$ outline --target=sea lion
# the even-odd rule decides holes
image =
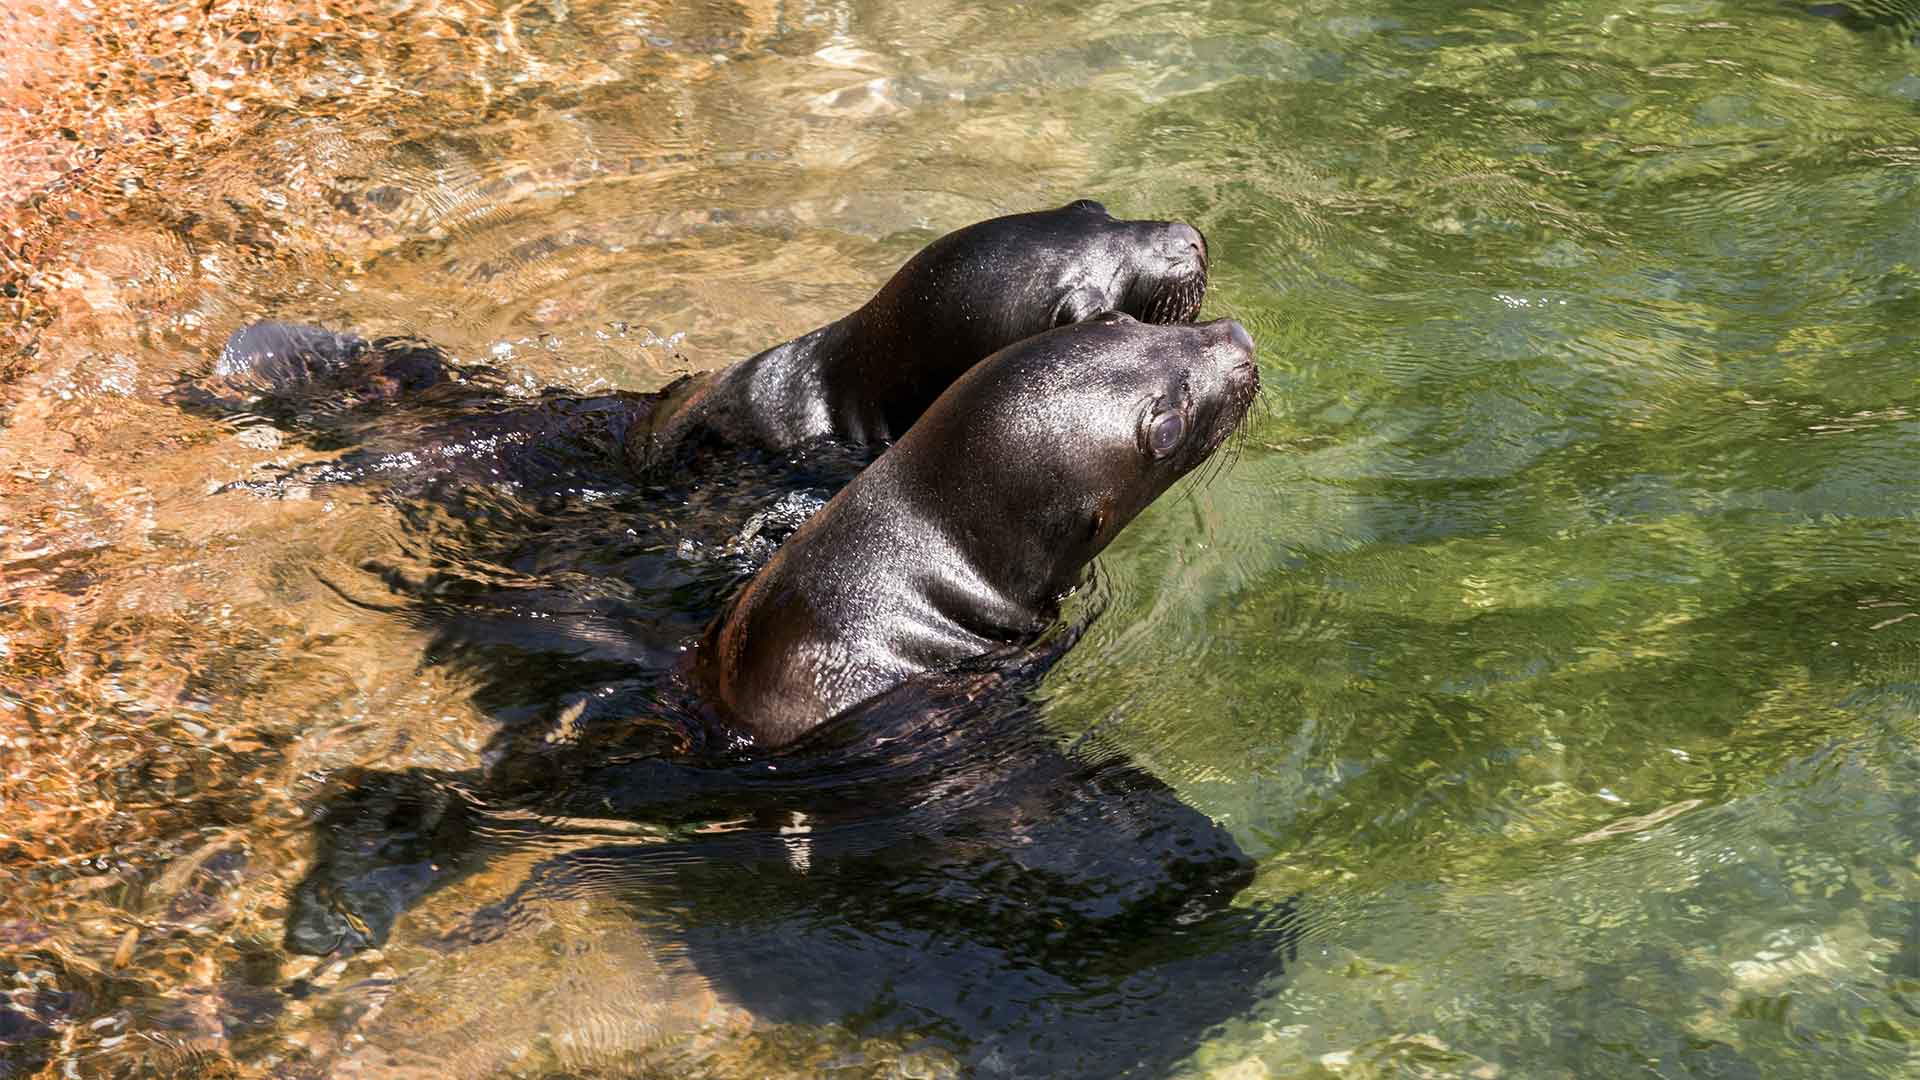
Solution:
[[[615,715],[642,708],[667,725],[691,729],[718,721],[719,738],[699,732],[665,741],[699,747],[692,760],[720,762],[721,773],[669,774],[720,778],[718,799],[740,802],[751,787],[726,778],[733,764],[792,747],[830,718],[884,695],[937,694],[941,674],[994,654],[1031,666],[1027,647],[1056,620],[1059,600],[1121,529],[1170,485],[1212,455],[1241,421],[1259,388],[1252,341],[1237,321],[1159,327],[1111,312],[1093,320],[1044,333],[996,353],[960,379],[909,432],[808,520],[708,623],[676,695],[674,672],[660,669],[653,685],[627,689],[608,702]],[[589,739],[557,760],[502,762],[501,757],[543,757],[505,730],[492,748],[489,786],[498,797],[561,802],[579,784],[554,778],[594,768],[610,749]],[[650,816],[708,797],[657,776],[617,797],[598,787],[593,803],[611,812]],[[321,905],[311,905],[300,940],[332,943],[342,932]],[[574,726],[590,732],[603,726],[585,701]],[[578,649],[570,641],[557,643],[548,663],[561,663]],[[332,877],[358,879],[357,868]]]
[[[438,350],[414,339],[371,340],[318,327],[272,322],[253,324],[233,333],[213,369],[212,388],[182,395],[189,402],[275,414],[274,401],[338,395],[350,404],[378,403],[372,414],[355,408],[305,409],[302,419],[325,427],[329,444],[366,443],[362,451],[312,479],[324,481],[454,474],[534,484],[554,466],[553,443],[601,448],[641,474],[703,447],[782,451],[825,438],[879,445],[900,436],[953,379],[993,351],[1047,329],[1114,309],[1153,322],[1190,322],[1198,312],[1207,281],[1206,243],[1198,230],[1182,222],[1115,220],[1100,203],[1083,199],[1055,209],[994,218],[943,236],[914,256],[865,304],[851,314],[712,374],[689,377],[653,394],[621,393],[588,398],[553,389],[531,402],[501,394],[486,369],[456,368]],[[395,401],[415,401],[427,423],[399,421],[388,407]]]
[[[1235,320],[1158,327],[1110,312],[1092,321],[1042,333],[996,353],[957,380],[910,430],[796,532],[710,626],[693,659],[689,679],[725,726],[761,748],[782,746],[836,714],[913,676],[1033,638],[1056,618],[1059,600],[1125,524],[1171,484],[1210,456],[1239,424],[1259,389],[1252,339]]]
[[[637,464],[663,448],[706,442],[777,450],[825,437],[860,443],[884,443],[900,436],[961,373],[997,350],[1035,334],[1115,309],[1150,322],[1188,322],[1197,316],[1208,276],[1205,241],[1196,228],[1180,222],[1115,220],[1100,203],[1085,198],[1056,209],[991,219],[944,236],[911,258],[860,310],[725,369],[627,443],[629,461]]]

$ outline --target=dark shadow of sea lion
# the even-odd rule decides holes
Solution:
[[[964,1061],[1016,1076],[1155,1074],[1186,1054],[1206,1029],[1244,1011],[1291,947],[1291,905],[1244,911],[1229,903],[1252,879],[1253,865],[1229,833],[1109,747],[1058,745],[1026,693],[1049,661],[1029,658],[1016,673],[988,663],[909,682],[819,729],[776,758],[705,771],[641,760],[592,770],[568,787],[563,806],[652,819],[664,800],[692,821],[740,821],[730,829],[663,844],[602,844],[544,863],[516,896],[475,922],[476,930],[537,897],[617,896],[642,916],[669,911],[692,964],[719,992],[775,1023],[859,1023],[876,1034],[937,1032]]]
[[[438,942],[447,951],[520,932],[550,903],[594,899],[623,903],[640,926],[668,941],[720,998],[749,1010],[760,1024],[841,1025],[857,1035],[931,1041],[980,1076],[1162,1075],[1212,1028],[1246,1011],[1291,957],[1295,933],[1292,903],[1240,908],[1231,901],[1252,880],[1253,864],[1228,832],[1123,756],[1095,743],[1061,746],[1028,695],[1073,634],[1009,660],[992,656],[900,685],[771,756],[710,764],[643,754],[546,777],[561,782],[542,792],[452,794],[425,774],[383,778],[336,805],[327,861],[308,881],[347,869],[340,855],[395,843],[390,812],[414,795],[431,809],[408,825],[419,863],[376,867],[357,882],[365,920],[391,920],[393,899],[422,887],[428,859],[456,859],[483,832],[490,855],[569,844],[570,850],[539,863],[521,887]],[[642,838],[611,826],[644,822]]]

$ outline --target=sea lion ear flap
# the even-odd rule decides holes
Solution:
[[[1109,309],[1109,304],[1104,294],[1088,285],[1080,285],[1069,291],[1060,301],[1054,311],[1052,326],[1057,328],[1084,321]]]

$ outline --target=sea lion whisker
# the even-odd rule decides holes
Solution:
[[[1210,487],[1221,476],[1226,472],[1233,462],[1233,444],[1231,440],[1212,456],[1202,486]]]
[[[1179,483],[1179,494],[1183,497],[1193,496],[1205,490],[1212,482],[1212,478],[1219,473],[1220,456],[1218,449],[1200,468],[1187,474]]]
[[[1243,421],[1230,432],[1221,452],[1217,452],[1214,456],[1219,463],[1210,481],[1231,472],[1238,463],[1250,438],[1250,427]]]

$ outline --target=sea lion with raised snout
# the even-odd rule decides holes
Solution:
[[[460,474],[539,485],[566,455],[585,447],[644,472],[702,447],[784,451],[822,438],[874,445],[897,439],[954,379],[988,354],[1034,334],[1112,309],[1155,322],[1188,322],[1197,316],[1207,281],[1206,242],[1194,227],[1180,222],[1114,219],[1097,201],[1080,200],[1059,208],[990,219],[942,236],[913,257],[862,307],[842,318],[707,376],[688,377],[655,394],[620,393],[586,398],[554,389],[532,401],[500,394],[484,369],[455,369],[438,350],[412,339],[367,340],[318,327],[269,322],[234,332],[213,369],[212,390],[196,388],[200,402],[234,408],[234,391],[253,397],[245,406],[272,415],[274,401],[334,395],[367,408],[305,409],[304,420],[324,426],[329,444],[364,444],[358,453],[311,478],[323,481]],[[418,403],[412,417],[396,416],[393,404]]]
[[[901,436],[945,388],[979,360],[1014,342],[1112,309],[1152,322],[1188,322],[1197,316],[1205,290],[1207,269],[1205,241],[1194,227],[1179,222],[1114,220],[1097,201],[1080,200],[1057,209],[991,219],[944,236],[911,258],[867,303],[850,315],[725,369],[648,427],[649,439],[628,439],[629,460],[658,449],[703,441],[776,450],[826,437],[861,443],[887,442]]]
[[[1034,637],[1057,616],[1058,602],[1123,526],[1177,479],[1208,458],[1240,423],[1259,388],[1251,338],[1236,321],[1157,326],[1114,313],[1041,334],[996,353],[960,378],[909,431],[793,535],[711,626],[692,661],[691,682],[727,727],[763,748],[785,744],[834,715],[913,676]]]

